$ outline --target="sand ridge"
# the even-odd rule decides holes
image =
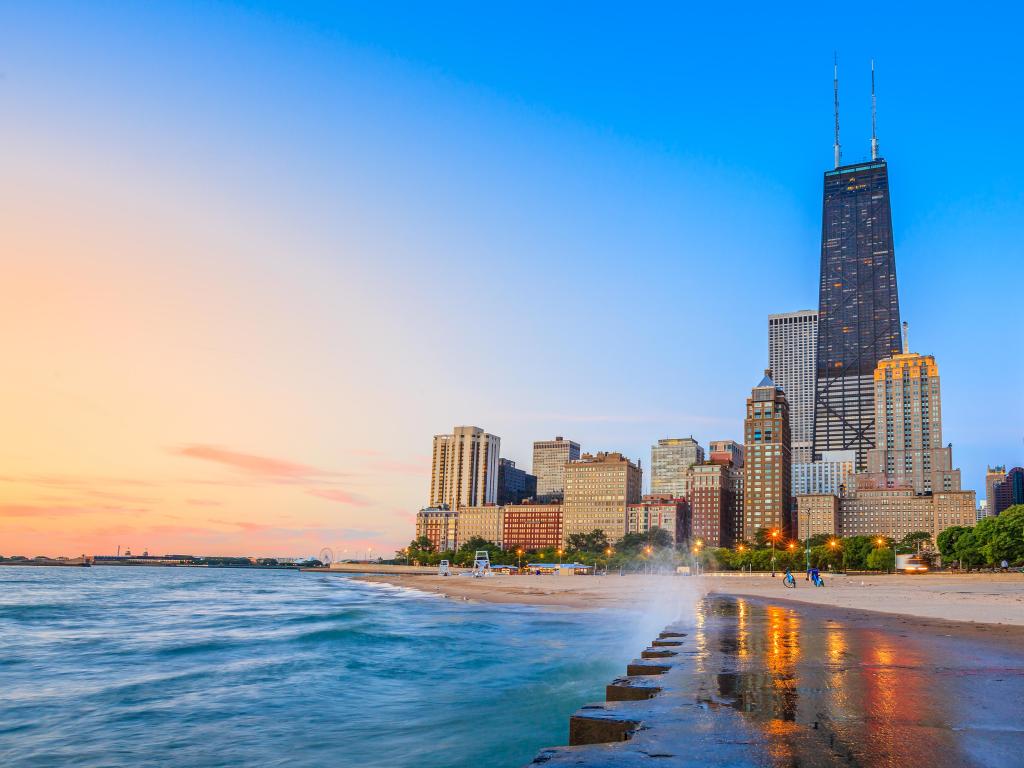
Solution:
[[[693,576],[614,575],[602,576],[495,576],[477,579],[466,576],[406,575],[371,575],[360,578],[440,594],[449,598],[498,603],[511,603],[570,608],[626,608],[648,601],[659,593],[683,587],[699,595],[711,593],[784,600],[810,604],[940,620],[1024,626],[1024,575],[1015,573],[955,575],[943,574],[915,575],[825,575],[826,587],[817,589],[797,574],[797,589],[783,588],[781,576],[773,578],[766,574],[733,574]]]

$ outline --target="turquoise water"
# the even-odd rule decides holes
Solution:
[[[622,613],[561,611],[465,603],[336,576],[292,572],[96,567],[92,569],[0,567],[0,765],[138,766],[174,763],[191,766],[261,765],[449,768],[522,766],[543,746],[566,743],[568,714],[586,701],[603,699],[603,687],[639,649],[629,630],[630,616]]]

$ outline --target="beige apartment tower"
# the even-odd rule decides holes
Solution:
[[[435,435],[433,443],[433,455],[429,506],[436,507],[445,505],[454,511],[467,506],[481,506],[497,502],[498,463],[501,439],[473,426],[458,426],[449,434]]]
[[[641,494],[642,473],[640,467],[619,453],[602,453],[594,455],[583,454],[581,458],[565,466],[565,492],[563,506],[563,542],[572,534],[584,534],[601,529],[613,541],[624,535],[628,526],[627,505],[639,502]]]
[[[557,436],[554,440],[534,441],[533,446],[532,474],[537,478],[536,498],[542,502],[554,502],[561,501],[564,495],[565,479],[565,465],[580,458],[580,445],[561,436]]]
[[[911,488],[919,494],[960,491],[960,471],[952,468],[951,448],[943,445],[939,373],[933,356],[907,352],[905,344],[904,352],[879,360],[874,373],[875,447],[867,452],[867,476],[856,477],[857,488]]]
[[[789,408],[785,393],[773,380],[769,369],[746,401],[743,504],[743,536],[751,540],[758,529],[778,529],[786,535],[795,534],[791,510],[791,485],[792,481],[790,443]]]

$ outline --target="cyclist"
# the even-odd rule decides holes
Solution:
[[[812,583],[817,587],[823,587],[824,583],[820,575],[820,571],[817,567],[813,567],[810,572],[811,578]]]
[[[796,588],[796,582],[789,567],[785,568],[784,586],[791,588]]]

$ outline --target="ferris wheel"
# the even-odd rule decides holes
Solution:
[[[331,548],[325,547],[320,551],[318,559],[325,566],[329,566],[334,560],[334,554]]]

